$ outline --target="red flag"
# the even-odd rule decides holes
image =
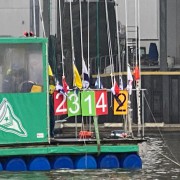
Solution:
[[[120,90],[118,85],[116,81],[115,80],[114,87],[115,94],[117,97],[119,93],[119,89]]]
[[[114,95],[118,96],[120,89],[116,81],[117,80],[114,80],[114,84],[112,88],[111,87],[111,91],[113,94]]]
[[[69,87],[67,83],[66,84],[65,76],[62,76],[62,83],[64,92],[67,93],[69,91]]]

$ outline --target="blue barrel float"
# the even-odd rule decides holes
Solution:
[[[120,159],[120,163],[122,168],[127,169],[141,169],[142,167],[142,161],[139,155],[137,154],[128,154],[126,155]]]
[[[3,169],[2,163],[0,161],[0,171],[4,170]]]
[[[91,155],[84,155],[76,157],[75,162],[75,169],[97,169],[97,163],[95,158]]]
[[[54,169],[74,169],[74,164],[71,157],[67,156],[58,156],[54,158],[51,160],[51,168]]]
[[[98,157],[98,168],[103,169],[110,169],[119,168],[120,166],[119,160],[117,156],[113,154],[105,154],[103,155],[102,155]]]
[[[12,157],[14,158],[10,158],[6,160],[5,165],[5,170],[10,171],[26,171],[27,169],[26,163],[25,162],[22,158],[18,157]]]
[[[29,159],[27,166],[29,171],[46,171],[51,170],[51,167],[49,162],[47,158],[43,156],[39,156],[41,157],[33,157]]]

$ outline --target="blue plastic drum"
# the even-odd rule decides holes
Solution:
[[[3,169],[2,163],[0,161],[0,171],[4,170]]]
[[[5,164],[5,170],[10,171],[26,171],[27,169],[27,167],[25,161],[21,158],[17,157],[19,158],[15,157],[17,158],[12,158],[8,159],[6,163]]]
[[[135,154],[129,154],[131,155],[127,155],[121,159],[121,167],[127,169],[141,169],[142,167],[142,161],[139,155]]]
[[[108,155],[103,155],[98,158],[98,168],[103,169],[111,169],[118,168],[120,167],[119,162],[119,160],[116,155],[110,154],[106,154]]]
[[[45,157],[34,157],[30,159],[28,163],[28,170],[33,171],[46,171],[51,170],[51,167],[49,162],[47,158]]]
[[[75,169],[97,169],[97,163],[95,158],[91,155],[83,155],[85,156],[80,156],[76,158],[75,163]]]
[[[60,156],[56,157],[56,158],[52,160],[51,165],[52,169],[73,169],[74,167],[73,161],[72,161],[71,157],[67,156]]]

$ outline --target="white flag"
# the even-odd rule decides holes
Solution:
[[[88,88],[90,83],[89,82],[89,78],[88,71],[84,60],[83,58],[82,65],[82,69],[83,81],[82,79],[83,83],[82,81],[83,85],[84,86],[82,87],[87,89]]]
[[[128,64],[127,71],[127,78],[128,80],[127,89],[129,93],[130,96],[132,93],[132,86],[133,78],[130,68],[130,67]]]

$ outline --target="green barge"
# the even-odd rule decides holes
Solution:
[[[93,101],[91,114],[87,110],[85,102],[80,103],[84,107],[80,110],[73,110],[77,105],[76,99],[71,98],[72,102],[66,103],[71,105],[71,109],[70,117],[92,115],[95,129],[93,133],[89,136],[67,137],[57,137],[51,138],[50,133],[49,87],[48,66],[48,39],[44,38],[28,37],[20,37],[18,38],[1,38],[0,41],[0,125],[0,170],[11,171],[41,170],[62,169],[95,169],[99,168],[103,169],[116,168],[142,168],[142,162],[139,154],[139,148],[138,144],[144,141],[144,137],[125,136],[119,138],[111,136],[105,138],[99,136],[98,121],[99,111],[93,110],[95,104],[94,95],[95,91],[91,90],[81,93],[81,99],[91,96]],[[65,112],[61,108],[62,100],[56,107],[55,112]],[[108,112],[105,105],[102,109],[103,115]],[[104,88],[103,95],[106,93]],[[125,132],[119,131],[120,134]],[[57,97],[58,91],[55,97]]]

